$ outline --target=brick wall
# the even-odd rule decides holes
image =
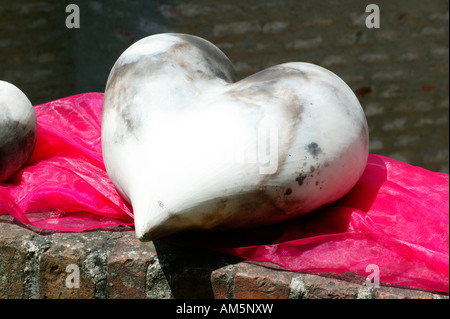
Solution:
[[[21,88],[33,104],[39,104],[74,93],[74,69],[73,35],[65,27],[65,7],[62,1],[38,1],[26,0],[16,1],[0,0],[0,79],[10,82]]]
[[[369,30],[365,25],[365,6],[362,2],[347,0],[316,1],[260,0],[241,1],[179,0],[128,1],[120,0],[98,1],[91,0],[69,1],[22,0],[16,1],[0,0],[0,77],[21,87],[35,104],[73,94],[91,91],[103,91],[109,71],[120,53],[136,40],[151,34],[163,32],[183,32],[201,36],[218,45],[232,60],[241,78],[275,64],[292,61],[304,61],[321,65],[340,75],[357,94],[368,118],[371,136],[370,151],[388,156],[436,171],[448,172],[449,157],[448,112],[449,105],[448,90],[449,60],[448,41],[449,21],[448,0],[372,1],[380,6],[381,28]],[[76,2],[80,7],[81,29],[66,29],[65,24],[65,5]]]
[[[365,25],[365,6],[363,2],[346,0],[340,1],[245,1],[245,5],[240,1],[217,2],[196,0],[179,2],[172,6],[164,6],[165,11],[177,30],[202,36],[216,44],[230,57],[241,77],[278,63],[297,61],[311,62],[326,67],[344,79],[358,96],[368,118],[371,139],[370,151],[438,171],[448,172],[448,124],[449,90],[448,73],[449,62],[448,39],[449,24],[448,1],[372,1],[380,6],[380,29],[368,29]]]
[[[234,257],[196,248],[175,246],[162,240],[144,243],[138,241],[133,231],[126,227],[113,227],[105,230],[81,233],[58,233],[33,231],[13,221],[10,216],[1,215],[0,248],[0,299],[10,298],[43,299],[95,299],[197,299],[366,299],[448,299],[448,294],[437,293],[397,286],[387,286],[383,284],[378,288],[369,288],[365,286],[365,277],[350,273],[336,274],[324,273],[318,274],[296,273],[249,263]]]

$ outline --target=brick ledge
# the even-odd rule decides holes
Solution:
[[[392,286],[382,286],[376,289],[370,290],[364,285],[365,278],[352,273],[336,274],[326,273],[316,274],[296,273],[241,260],[235,257],[199,249],[188,249],[172,245],[162,240],[145,243],[138,241],[130,227],[112,227],[104,230],[79,233],[56,233],[33,230],[13,220],[10,216],[0,215],[0,298],[29,299],[64,299],[69,298],[136,299],[145,298],[164,299],[173,298],[192,299],[196,298],[235,299],[400,299],[435,299],[448,298],[448,294],[438,293]],[[79,287],[68,287],[66,281],[73,272],[68,266],[79,269]]]

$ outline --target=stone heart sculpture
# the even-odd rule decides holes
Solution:
[[[141,240],[151,240],[186,229],[209,229],[249,227],[279,222],[310,212],[340,198],[350,190],[362,175],[368,156],[368,130],[365,115],[355,95],[342,79],[324,68],[309,63],[287,63],[271,67],[237,82],[232,64],[220,50],[208,41],[194,36],[182,34],[158,34],[143,39],[130,46],[119,58],[111,70],[105,90],[102,119],[102,142],[104,161],[108,174],[120,193],[133,206],[136,235]]]
[[[31,103],[24,93],[19,88],[8,82],[0,81],[0,182],[4,182],[23,167],[31,157],[35,147],[37,135],[37,120],[35,111]]]

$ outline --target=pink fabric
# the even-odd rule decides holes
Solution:
[[[370,154],[368,164],[362,177],[354,188],[343,198],[329,207],[289,222],[272,227],[257,230],[265,234],[275,233],[269,240],[257,245],[236,245],[232,248],[222,248],[221,251],[254,261],[270,262],[290,270],[302,272],[338,272],[350,271],[367,277],[371,272],[365,268],[373,263],[379,267],[380,281],[402,285],[446,292],[449,292],[449,180],[447,174],[435,173],[381,156]],[[254,238],[258,235],[250,231],[240,238]]]
[[[287,222],[251,230],[240,230],[205,233],[189,233],[189,244],[206,247],[251,260],[276,264],[289,270],[303,272],[338,272],[351,271],[367,277],[366,267],[371,264],[378,265],[381,282],[385,282],[445,292],[449,292],[449,174],[436,173],[382,156],[370,154],[368,164],[362,177],[355,187],[343,198],[329,207]],[[106,174],[101,155],[101,123],[102,93],[86,93],[35,106],[38,119],[38,141],[33,157],[24,169],[0,186],[0,214],[9,214],[21,222],[45,229],[54,229],[62,231],[80,231],[113,225],[133,225],[132,210],[119,195]],[[166,240],[178,241],[176,235]]]
[[[37,144],[33,155],[26,168],[16,174],[5,184],[0,187],[0,214],[8,213],[21,222],[45,229],[53,229],[65,231],[82,231],[93,228],[122,224],[133,225],[133,218],[131,209],[121,198],[106,173],[102,159],[101,144],[101,117],[103,93],[88,93],[65,98],[35,106],[38,123],[38,131]]]

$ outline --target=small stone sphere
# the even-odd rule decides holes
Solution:
[[[8,82],[0,81],[0,182],[5,182],[22,169],[32,156],[36,144],[37,132],[37,118],[33,106],[27,97],[19,88]]]

